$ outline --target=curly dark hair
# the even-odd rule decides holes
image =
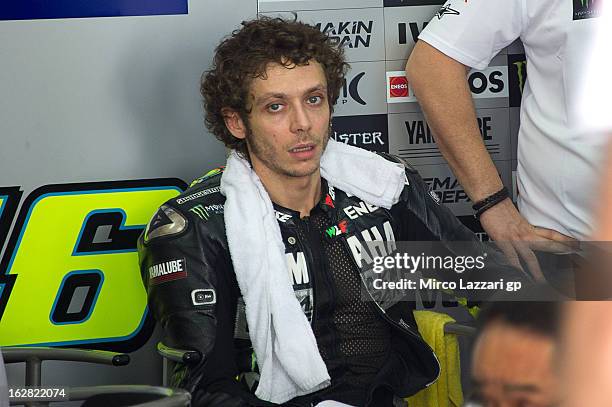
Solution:
[[[333,43],[330,38],[311,25],[296,21],[289,21],[279,18],[261,17],[254,20],[242,22],[242,28],[233,31],[231,35],[223,40],[216,49],[211,69],[203,74],[201,82],[201,91],[204,101],[206,127],[227,147],[235,150],[248,159],[248,152],[245,140],[234,137],[225,126],[222,108],[230,108],[238,113],[247,126],[250,110],[247,105],[249,88],[253,79],[265,77],[266,67],[271,63],[277,63],[289,67],[306,64],[313,59],[322,65],[326,77],[329,106],[331,112],[338,98],[349,65],[345,62],[343,49]]]

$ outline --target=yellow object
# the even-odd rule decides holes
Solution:
[[[458,407],[463,405],[463,396],[461,382],[459,353],[457,337],[453,334],[444,334],[444,324],[455,322],[453,318],[447,315],[430,311],[415,311],[414,314],[419,331],[426,342],[431,346],[439,360],[441,369],[440,377],[435,383],[411,397],[406,399],[410,407]]]
[[[77,246],[89,217],[99,213],[122,214],[121,224],[116,227],[119,231],[132,228],[144,228],[155,209],[163,202],[179,194],[180,190],[173,186],[150,186],[49,192],[39,196],[32,204],[21,230],[21,234],[9,263],[7,275],[15,280],[4,314],[0,320],[0,346],[39,345],[51,346],[55,345],[104,341],[109,342],[127,339],[140,331],[147,312],[147,299],[138,270],[138,255],[135,248],[87,252],[78,252]],[[80,274],[98,275],[97,292],[89,307],[89,312],[81,320],[68,322],[52,319],[61,292],[68,277]],[[6,295],[0,285],[0,301]]]
[[[468,306],[468,303],[466,298],[462,297],[461,298],[457,298],[458,303],[462,306],[467,309],[471,316],[475,319],[477,319],[480,312],[480,307],[478,306]]]

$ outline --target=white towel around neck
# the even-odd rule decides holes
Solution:
[[[309,394],[330,385],[330,377],[319,352],[313,331],[294,293],[285,258],[285,248],[271,200],[263,184],[248,162],[233,151],[229,157],[221,181],[221,193],[226,196],[224,216],[229,248],[238,284],[245,303],[249,333],[260,371],[259,384],[255,393],[258,398],[280,404],[302,395]],[[373,205],[389,208],[398,201],[405,179],[403,165],[391,162],[371,152],[330,140],[321,160],[321,174],[329,183]]]

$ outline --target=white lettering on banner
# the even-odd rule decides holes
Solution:
[[[205,207],[206,210],[215,213],[223,213],[224,209],[224,205],[216,204],[212,204],[214,205],[209,205]]]
[[[309,283],[309,279],[305,257],[303,252],[299,252],[297,253],[286,253],[288,269],[294,285],[306,284]],[[295,254],[298,257],[294,257]]]
[[[148,268],[150,278],[154,279],[158,277],[171,274],[184,272],[184,259],[180,259],[176,260],[173,260],[151,266]]]
[[[396,88],[392,88],[393,83],[393,78],[401,77],[405,77],[405,71],[386,71],[386,95],[387,103],[397,103],[418,102],[409,83],[406,84],[408,92],[404,92],[406,96],[400,96],[396,94],[399,89],[405,89],[402,87]]]
[[[334,132],[333,138],[346,144],[359,145],[363,145],[376,144],[385,145],[384,141],[382,139],[382,132],[376,131],[374,132],[350,133],[345,133],[339,134],[336,132]]]
[[[350,236],[347,241],[352,254],[358,266],[362,267],[363,260],[368,265],[372,263],[374,257],[384,257],[396,250],[395,237],[390,222],[386,221],[383,225],[384,239],[377,226],[374,226],[369,229],[363,230],[361,234],[363,241],[370,244],[364,246],[357,236]],[[367,251],[369,247],[372,252]]]
[[[198,198],[201,197],[211,194],[215,193],[220,192],[220,187],[215,187],[207,189],[206,189],[189,195],[182,198],[179,198],[175,201],[179,204],[182,204]]]
[[[358,206],[349,206],[344,209],[345,214],[351,219],[353,220],[364,214],[371,213],[380,208],[362,201]]]
[[[333,186],[329,185],[328,188],[328,192],[331,198],[335,201],[335,190]]]
[[[291,215],[286,214],[276,210],[275,209],[276,219],[279,221],[284,223],[288,221],[291,217]]]
[[[460,186],[456,178],[447,177],[443,179],[435,177],[432,178],[424,178],[424,182],[427,183],[436,194],[441,203],[446,204],[452,204],[462,202],[471,202],[468,196]]]

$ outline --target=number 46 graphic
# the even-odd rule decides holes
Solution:
[[[87,345],[125,351],[136,349],[144,343],[150,334],[152,322],[146,308],[146,293],[141,282],[136,249],[136,240],[159,205],[183,191],[186,185],[178,178],[77,184],[48,185],[31,192],[22,206],[0,265],[0,346],[33,345]],[[17,187],[0,188],[0,248],[5,240],[21,194]]]

